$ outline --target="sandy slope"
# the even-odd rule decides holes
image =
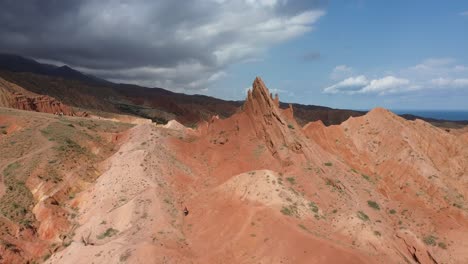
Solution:
[[[377,109],[362,117],[350,119],[340,126],[326,127],[319,123],[312,123],[302,129],[295,121],[292,108],[284,110],[278,109],[278,99],[271,96],[262,81],[257,78],[242,111],[227,119],[214,118],[194,130],[185,128],[174,122],[165,127],[144,123],[133,128],[128,139],[118,152],[106,161],[108,169],[88,190],[80,194],[74,201],[78,209],[77,226],[72,244],[49,259],[48,263],[352,263],[468,263],[468,219],[465,198],[467,194],[468,143],[465,132],[450,133],[420,121],[406,121],[383,109]],[[183,210],[186,205],[190,212],[184,217]]]
[[[179,229],[182,220],[180,208],[165,187],[168,183],[164,181],[166,172],[171,174],[179,168],[171,164],[171,154],[164,149],[164,135],[166,131],[158,129],[152,125],[139,125],[133,129],[127,143],[122,146],[118,153],[108,160],[109,170],[99,178],[94,186],[77,198],[77,205],[80,209],[79,226],[76,230],[74,241],[69,247],[51,257],[47,263],[61,263],[65,260],[71,263],[116,263],[125,260],[135,263],[164,263],[165,259],[181,260],[185,259],[183,236]],[[83,240],[93,245],[84,245]],[[106,230],[110,230],[105,237]]]
[[[175,159],[174,153],[165,148],[168,139],[182,132],[149,125],[140,125],[132,129],[128,142],[113,156],[107,161],[109,168],[97,181],[95,185],[76,199],[79,208],[78,228],[76,229],[73,243],[64,250],[53,255],[46,263],[117,263],[121,261],[132,263],[248,263],[259,261],[263,263],[328,263],[333,262],[364,263],[366,258],[355,254],[350,248],[336,245],[324,239],[317,237],[293,220],[285,218],[280,212],[281,208],[292,202],[297,203],[297,216],[306,219],[313,219],[313,214],[308,207],[308,200],[279,183],[276,173],[268,170],[252,171],[235,176],[226,182],[214,188],[185,195],[181,192],[173,192],[179,188],[180,181],[190,182],[179,174],[191,175],[190,169]],[[190,214],[185,218],[182,213],[184,202],[189,203]],[[111,236],[102,238],[102,234],[110,228],[117,231],[110,232]]]

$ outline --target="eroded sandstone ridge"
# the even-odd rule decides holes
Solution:
[[[30,123],[13,124],[11,116],[0,137],[0,143],[10,148],[2,155],[11,155],[19,146],[8,143],[21,133],[42,133],[43,141],[51,138],[49,151],[66,151],[67,155],[59,155],[68,167],[79,156],[79,165],[99,154],[113,154],[100,165],[100,172],[87,167],[78,176],[67,167],[60,168],[64,183],[41,171],[29,176],[26,186],[32,193],[37,206],[27,212],[40,236],[27,235],[34,231],[27,228],[17,234],[21,224],[14,222],[16,214],[3,219],[6,245],[0,247],[12,259],[47,259],[46,263],[147,263],[149,258],[154,263],[451,263],[468,263],[468,211],[466,199],[468,195],[468,133],[464,130],[447,132],[420,120],[407,121],[384,109],[378,108],[361,117],[351,118],[340,125],[326,127],[322,122],[313,122],[301,128],[295,121],[293,108],[280,109],[278,96],[273,97],[261,79],[256,78],[243,106],[229,118],[215,116],[190,129],[174,121],[164,126],[146,123],[112,135],[105,133],[112,123],[76,118],[52,118],[54,126],[37,123],[38,129],[23,129]],[[28,171],[25,161],[8,156],[8,162],[0,163],[5,166],[17,162],[23,166],[8,168],[5,183],[11,184],[11,169],[17,175]],[[46,155],[39,155],[44,166],[52,167],[56,158],[49,160]],[[0,193],[12,199],[10,187],[0,185]],[[101,146],[103,137],[109,145],[118,140],[122,145]],[[18,156],[29,151],[36,155],[35,148],[25,148]],[[36,247],[27,242],[29,237],[35,237]],[[63,226],[56,219],[66,220]],[[102,131],[95,135],[100,125]],[[49,115],[35,114],[44,118]],[[63,147],[51,145],[60,143]]]
[[[29,97],[20,93],[12,93],[13,101],[12,107],[17,109],[24,110],[40,112],[49,113],[60,114],[72,116],[76,114],[72,109],[72,108],[63,104],[59,101],[54,98],[47,96],[43,96]]]
[[[26,90],[21,87],[14,84],[8,82],[1,78],[0,79],[0,106],[5,107],[15,108],[15,109],[31,111],[71,116],[87,116],[87,114],[83,112],[77,112],[73,110],[73,108],[64,104],[58,100],[52,97],[44,95],[39,95]]]

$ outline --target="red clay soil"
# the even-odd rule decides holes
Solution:
[[[467,209],[464,199],[468,194],[468,142],[465,137],[453,135],[420,120],[408,121],[384,109],[375,109],[365,116],[351,119],[339,126],[325,127],[321,122],[309,124],[302,130],[294,120],[292,109],[279,110],[277,98],[273,99],[261,80],[257,78],[240,113],[224,120],[216,119],[200,128],[200,135],[189,142],[173,141],[179,150],[178,159],[190,167],[200,183],[194,187],[197,191],[184,189],[180,192],[193,192],[194,198],[185,200],[195,212],[187,218],[194,227],[188,240],[195,239],[196,252],[203,252],[208,262],[264,262],[311,263],[315,262],[339,263],[341,258],[362,263],[366,261],[392,263],[417,260],[422,263],[467,263],[468,232]],[[258,202],[256,197],[246,199],[226,193],[220,188],[239,174],[260,169],[266,169],[281,173],[283,184],[305,199],[302,204],[283,197],[283,205],[278,209]],[[310,215],[294,216],[297,207],[308,206],[311,201],[318,209]],[[215,193],[199,190],[217,188]],[[281,188],[269,190],[282,193]],[[254,188],[250,192],[262,193]],[[321,244],[325,249],[316,246]]]
[[[320,123],[312,123],[302,128],[295,122],[293,108],[279,110],[277,97],[273,98],[262,81],[257,77],[241,110],[227,119],[213,118],[208,122],[200,123],[196,129],[185,128],[174,121],[164,127],[144,123],[132,129],[126,143],[106,162],[109,169],[98,178],[95,184],[76,198],[78,228],[70,246],[52,255],[47,263],[118,263],[421,263],[468,263],[468,226],[466,198],[468,194],[468,138],[466,132],[450,133],[419,120],[407,121],[384,109],[375,109],[365,116],[350,119],[339,126],[326,127]],[[189,214],[183,214],[186,206]]]

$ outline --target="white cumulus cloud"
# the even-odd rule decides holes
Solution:
[[[386,76],[382,78],[374,79],[368,79],[365,75],[360,75],[360,76],[348,78],[331,86],[325,88],[323,91],[325,93],[338,94],[336,93],[357,94],[377,94],[381,95],[391,93],[395,93],[404,91],[417,89],[418,87],[414,85],[410,85],[410,81],[406,79],[402,78],[398,78],[393,76]]]
[[[362,93],[377,93],[382,94],[389,93],[393,93],[408,89],[412,89],[411,88],[407,86],[409,85],[410,81],[406,79],[394,77],[395,76],[387,76],[380,79],[375,79],[370,81],[370,83],[357,92]]]
[[[429,58],[413,66],[397,70],[390,70],[379,72],[381,77],[369,78],[364,75],[341,77],[342,81],[338,82],[323,89],[323,93],[334,94],[374,94],[381,95],[403,93],[409,93],[417,91],[433,92],[456,91],[452,89],[468,88],[468,67],[464,65],[458,64],[456,59],[450,58]],[[332,71],[330,76],[338,76],[338,73],[352,73],[352,68],[345,65],[338,65]]]
[[[346,79],[331,86],[325,88],[324,91],[326,93],[336,94],[337,93],[356,93],[368,84],[369,84],[369,80],[363,75],[362,75],[355,77],[351,77]]]

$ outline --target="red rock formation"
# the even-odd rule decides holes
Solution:
[[[85,117],[89,115],[85,112],[75,112],[71,107],[64,104],[60,101],[52,97],[44,95],[39,95],[31,92],[19,86],[12,83],[6,81],[0,78],[0,106],[13,108],[23,110],[41,112],[55,114],[61,114],[69,116],[80,116]]]
[[[305,143],[294,133],[290,133],[297,128],[299,131],[299,127],[293,118],[292,112],[292,108],[282,111],[279,108],[279,99],[277,94],[274,99],[261,79],[257,77],[252,85],[253,89],[248,91],[248,96],[244,106],[244,112],[249,118],[258,138],[264,140],[268,148],[274,157],[276,157],[287,164],[291,163],[288,149],[296,153],[304,153],[302,149]]]
[[[43,96],[29,97],[20,93],[13,93],[13,100],[12,107],[17,109],[24,110],[40,112],[56,114],[61,114],[71,116],[76,115],[72,108],[63,104],[56,99],[48,96]]]
[[[230,225],[232,233],[255,232],[256,237],[266,236],[276,241],[297,241],[301,237],[291,228],[282,226],[282,215],[295,214],[282,207],[276,208],[281,214],[256,212],[264,206],[271,209],[270,202],[284,199],[280,186],[268,187],[282,177],[290,181],[286,186],[317,205],[312,211],[323,210],[325,222],[320,219],[321,212],[314,216],[314,220],[305,218],[290,226],[300,226],[307,233],[323,233],[327,238],[349,246],[356,253],[373,259],[371,263],[378,263],[383,258],[385,263],[436,263],[465,263],[466,234],[467,226],[465,207],[466,188],[462,179],[467,173],[466,137],[462,133],[446,132],[421,121],[410,122],[383,109],[376,109],[362,117],[352,118],[340,125],[326,127],[322,121],[311,123],[302,129],[294,122],[293,108],[281,110],[261,80],[257,77],[242,110],[228,119],[213,119],[199,128],[199,137],[175,141],[180,153],[177,157],[184,163],[189,164],[202,183],[194,187],[188,184],[187,191],[196,189],[196,199],[188,202],[197,222],[206,221],[193,237],[187,237],[193,244],[206,246],[207,240],[214,243],[207,246],[215,248],[224,241],[236,241],[237,249],[219,254],[225,256],[251,248],[250,240],[231,235],[219,240],[213,237],[221,232],[205,231],[204,226],[222,228],[216,223],[234,219],[240,226]],[[222,197],[233,193],[222,188],[225,183],[230,183],[240,190],[240,197]],[[251,230],[244,227],[251,225],[251,219],[269,219],[261,224],[268,229],[260,231],[257,224]],[[202,198],[199,194],[211,186],[215,186],[219,193]],[[258,169],[266,169],[278,172],[278,179],[259,173]],[[197,213],[204,209],[223,213],[227,215],[211,215],[203,220],[204,214]],[[235,180],[242,172],[247,172],[248,183],[241,184]],[[344,251],[335,248],[324,256],[344,256]],[[274,238],[282,230],[292,237]],[[277,191],[283,198],[272,198],[267,195]],[[289,198],[294,210],[301,203]],[[255,253],[265,250],[261,245],[256,245]],[[264,258],[273,256],[278,251],[272,250]],[[294,251],[282,247],[290,257]],[[221,197],[218,205],[211,197]],[[235,258],[228,263],[243,262]],[[262,207],[262,197],[268,201]],[[243,222],[247,214],[253,217]],[[315,243],[311,240],[307,240],[308,246]],[[377,209],[373,207],[373,201],[378,205]],[[197,240],[202,233],[205,238]],[[267,182],[261,182],[266,176]],[[196,252],[205,250],[196,248]]]

